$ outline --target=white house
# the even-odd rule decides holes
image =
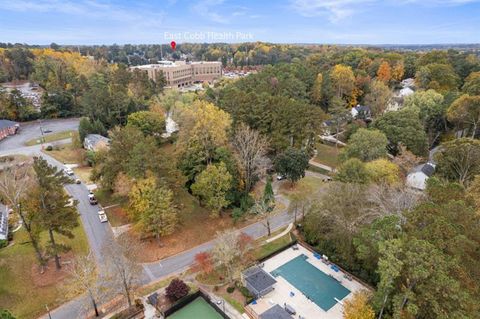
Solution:
[[[435,170],[435,164],[428,162],[429,163],[422,164],[415,167],[407,176],[406,185],[412,188],[420,190],[424,190],[426,187],[426,183],[428,179],[432,176]]]

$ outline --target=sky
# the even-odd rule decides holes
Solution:
[[[58,44],[152,44],[176,42],[239,42],[262,41],[280,43],[374,44],[413,44],[480,43],[480,0],[267,0],[196,0],[192,1],[172,0],[62,0],[0,0],[0,42],[24,43],[45,45],[54,42]]]

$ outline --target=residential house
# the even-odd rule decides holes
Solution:
[[[0,119],[0,141],[7,137],[7,136],[16,134],[19,128],[19,123],[13,121],[2,119]]]
[[[88,134],[84,139],[83,145],[85,149],[96,152],[101,149],[106,149],[108,148],[110,143],[110,139],[98,134]]]
[[[419,190],[425,190],[427,180],[434,174],[435,168],[435,164],[431,162],[427,162],[429,163],[422,164],[415,167],[407,176],[406,185],[412,188]]]
[[[351,110],[351,114],[352,118],[356,119],[360,119],[366,121],[364,122],[368,122],[371,121],[372,117],[371,116],[371,111],[369,107],[367,106],[362,105],[358,104],[358,105],[352,108]]]

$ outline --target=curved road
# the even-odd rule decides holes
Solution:
[[[42,152],[40,145],[25,147],[24,142],[41,136],[40,125],[45,129],[52,130],[52,133],[78,128],[78,119],[47,120],[42,123],[32,122],[21,126],[19,134],[9,137],[0,143],[0,156],[12,154],[18,154],[42,156],[51,164],[60,168],[64,168],[63,164]],[[108,223],[100,223],[97,215],[98,207],[90,205],[88,201],[88,190],[84,184],[77,185],[73,184],[65,186],[68,193],[79,202],[77,207],[91,248],[100,267],[104,266],[101,251],[102,244],[107,241],[113,240],[113,235]],[[197,246],[191,249],[153,263],[143,264],[145,272],[144,284],[181,272],[193,264],[195,255],[200,252],[211,250],[215,244],[215,239]],[[59,307],[51,312],[51,318],[56,319],[68,319],[78,317],[82,296]],[[271,229],[275,230],[287,225],[291,222],[293,217],[286,210],[276,215],[271,217]],[[239,230],[256,239],[265,236],[267,232],[266,228],[260,221]],[[288,202],[283,198],[276,196],[279,201],[284,201],[288,207]]]

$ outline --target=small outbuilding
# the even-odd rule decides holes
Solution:
[[[243,274],[243,280],[245,286],[255,298],[259,298],[265,295],[274,289],[273,286],[277,281],[268,273],[260,267],[253,267],[246,270]]]
[[[258,317],[261,319],[292,319],[292,316],[283,308],[277,304],[263,313]]]
[[[419,165],[412,170],[407,176],[406,185],[412,188],[420,190],[425,190],[427,181],[435,172],[435,163],[430,162],[423,164]]]

